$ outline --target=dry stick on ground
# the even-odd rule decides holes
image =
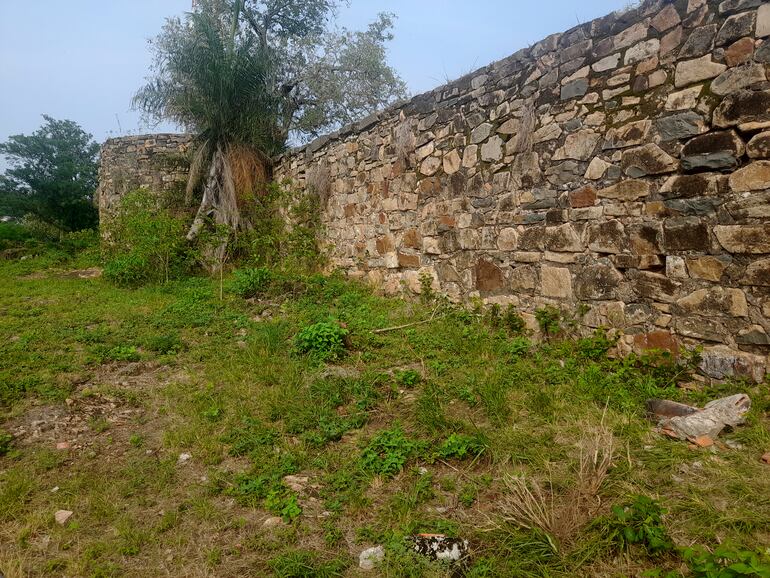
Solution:
[[[437,313],[441,306],[439,304],[433,311],[429,319],[410,323],[402,325],[384,328],[373,330],[372,333],[383,333],[403,329],[428,323],[432,321],[435,317]]]

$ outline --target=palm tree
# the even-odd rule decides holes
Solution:
[[[209,219],[235,233],[251,226],[244,209],[268,180],[272,156],[281,151],[284,142],[276,123],[280,108],[273,92],[273,71],[270,57],[254,40],[253,36],[238,32],[243,0],[237,0],[232,11],[218,12],[206,10],[189,14],[186,25],[177,20],[168,22],[165,31],[156,42],[155,78],[136,94],[133,104],[153,117],[169,119],[196,134],[196,144],[186,191],[188,205],[199,185],[203,183],[203,192],[199,208],[187,235],[188,240],[194,240]]]

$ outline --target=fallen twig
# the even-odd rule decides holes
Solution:
[[[403,329],[428,323],[434,320],[435,316],[438,311],[440,307],[436,307],[433,311],[431,315],[428,319],[410,323],[406,324],[373,330],[371,332],[376,334]]]

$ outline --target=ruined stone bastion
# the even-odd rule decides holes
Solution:
[[[638,349],[704,345],[701,368],[715,379],[735,375],[764,379],[770,346],[770,2],[755,0],[647,0],[637,7],[600,18],[555,35],[451,83],[390,108],[278,158],[274,178],[293,180],[294,187],[323,197],[324,241],[333,265],[390,293],[420,290],[419,275],[432,275],[436,288],[458,300],[479,297],[486,302],[516,305],[532,323],[532,312],[547,304],[585,313],[580,319],[586,330],[603,325],[623,330],[623,347]],[[114,167],[152,187],[184,177],[181,171],[151,176],[135,166],[127,142],[107,141],[103,162],[102,209],[114,202]]]

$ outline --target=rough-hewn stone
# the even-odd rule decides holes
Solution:
[[[746,150],[749,157],[762,159],[763,158],[770,158],[770,131],[766,131],[753,136],[746,146]]]
[[[690,171],[695,170],[716,170],[736,167],[745,151],[745,147],[743,142],[734,131],[723,131],[721,132],[714,132],[696,137],[688,141],[683,148],[681,154],[682,169]]]
[[[731,174],[729,180],[731,189],[736,192],[742,192],[766,189],[770,189],[770,161],[761,160],[753,162]]]

